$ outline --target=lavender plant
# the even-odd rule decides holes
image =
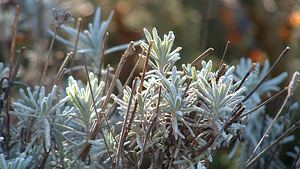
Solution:
[[[150,168],[173,167],[185,168],[189,167],[194,168],[196,163],[199,168],[204,168],[206,162],[211,161],[214,153],[220,146],[223,141],[230,140],[244,125],[233,122],[228,126],[233,110],[244,98],[243,94],[246,90],[244,87],[237,89],[238,82],[233,82],[233,73],[234,67],[229,68],[217,81],[217,72],[212,72],[212,61],[206,62],[202,61],[202,69],[198,70],[190,65],[183,66],[184,71],[178,71],[174,64],[179,58],[178,48],[171,52],[174,39],[175,38],[172,32],[161,41],[157,34],[156,30],[154,27],[152,38],[147,30],[144,30],[149,44],[152,43],[153,49],[150,48],[151,58],[149,62],[153,69],[147,72],[145,77],[144,84],[141,88],[146,88],[135,95],[132,99],[137,103],[136,114],[132,123],[132,130],[129,132],[128,143],[132,149],[137,152],[133,155],[138,159],[142,157],[143,153],[149,155],[151,159]],[[122,100],[115,97],[115,101],[120,105],[119,109],[124,115],[128,108],[135,109],[128,102],[133,90],[138,90],[138,88],[132,88],[127,87]],[[141,47],[145,49],[150,49],[148,44],[142,43]],[[167,70],[171,67],[173,67],[171,72]],[[161,85],[161,93],[158,92]]]
[[[232,155],[238,156],[236,149],[240,148],[242,153],[240,157],[241,163],[240,167],[250,168],[256,162],[255,168],[284,168],[283,164],[276,155],[271,156],[265,153],[269,151],[274,152],[280,141],[291,141],[293,136],[288,137],[295,129],[300,127],[299,121],[286,130],[285,116],[281,116],[282,108],[274,118],[266,114],[265,106],[257,106],[263,101],[262,97],[279,90],[278,86],[288,75],[284,73],[272,79],[263,82],[270,69],[268,60],[262,66],[257,64],[255,72],[249,72],[253,63],[249,60],[241,59],[241,63],[236,66],[228,66],[224,63],[218,70],[214,70],[213,62],[197,59],[191,64],[175,65],[180,58],[181,47],[173,48],[175,37],[171,31],[162,38],[159,37],[157,29],[153,28],[151,33],[146,28],[144,31],[147,42],[140,42],[140,47],[146,52],[140,55],[146,60],[141,78],[136,77],[132,86],[123,86],[124,89],[120,95],[111,95],[116,87],[116,83],[121,70],[126,60],[134,50],[134,42],[130,43],[121,60],[118,68],[110,85],[108,80],[102,81],[94,71],[101,72],[102,68],[98,69],[97,64],[101,64],[101,53],[104,48],[104,37],[112,17],[112,12],[106,21],[101,22],[100,8],[98,8],[93,21],[83,33],[62,24],[75,21],[70,13],[59,9],[53,9],[52,13],[55,20],[55,30],[48,55],[48,62],[52,51],[54,40],[57,39],[69,47],[73,47],[75,52],[77,47],[68,40],[56,35],[56,31],[61,28],[72,37],[79,36],[78,53],[84,53],[84,57],[87,82],[82,82],[72,76],[68,76],[68,84],[58,85],[63,73],[66,62],[62,65],[54,84],[44,88],[42,81],[40,86],[25,89],[21,88],[18,96],[14,96],[12,108],[1,107],[1,111],[7,109],[8,115],[1,117],[0,123],[2,127],[6,117],[13,117],[13,124],[5,123],[9,128],[9,132],[1,132],[0,143],[9,143],[9,149],[0,151],[0,168],[83,168],[87,169],[100,168],[134,168],[192,168],[205,169],[213,162],[215,153],[224,145],[235,144]],[[298,71],[286,89],[288,96],[282,107],[285,106],[293,94],[299,79]],[[8,70],[0,62],[0,77],[10,82]],[[103,54],[124,48],[119,46],[115,48],[107,49]],[[299,153],[296,148],[295,153],[288,153],[298,161],[297,157]],[[242,138],[245,142],[240,146],[236,138]],[[9,103],[8,98],[1,93],[1,99]],[[194,66],[201,60],[200,69]],[[88,72],[87,64],[91,67],[93,72]],[[259,153],[252,152],[257,145]],[[116,113],[114,110],[114,104],[118,105]],[[46,74],[47,67],[42,74]],[[110,114],[112,112],[118,115]]]
[[[263,106],[247,116],[247,120],[245,124],[247,127],[243,131],[241,136],[244,141],[240,146],[242,151],[239,157],[241,166],[245,163],[262,136],[262,131],[264,131],[266,126],[269,126],[273,118],[265,113],[265,106]],[[278,92],[280,88],[279,86],[287,76],[286,71],[277,76],[264,82],[253,94],[245,104],[247,105],[244,114],[247,114],[260,103],[262,102],[262,97],[268,95],[272,92]],[[263,63],[263,67],[258,63],[256,63],[256,70],[250,74],[243,84],[243,85],[249,89],[252,89],[266,74],[270,67],[269,61],[267,60]],[[269,154],[260,160],[254,168],[280,168],[285,168],[279,157],[273,154]],[[284,120],[290,117],[283,117],[278,121],[277,121],[269,135],[270,136],[266,139],[261,147],[261,150],[267,146],[285,130],[287,124]],[[234,80],[239,81],[243,79],[247,72],[251,67],[253,62],[249,59],[242,58],[237,66],[236,65],[237,69],[234,73]],[[239,144],[237,140],[230,156],[232,158]],[[294,136],[288,136],[283,143],[286,143],[293,140]]]

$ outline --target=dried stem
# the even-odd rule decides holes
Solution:
[[[246,113],[240,116],[240,118],[247,116],[252,113],[254,112],[263,106],[267,104],[271,101],[273,100],[282,94],[286,91],[287,91],[288,88],[286,86],[285,88],[273,95],[269,98],[252,109],[250,110]]]
[[[109,34],[110,33],[106,32],[104,38],[104,42],[102,47],[101,50],[99,57],[99,63],[98,68],[99,66],[98,73],[98,79],[99,79],[98,83],[100,83],[101,76],[102,66],[104,63],[104,52],[107,46],[107,45]]]
[[[138,91],[141,95],[142,92],[145,76],[148,69],[148,66],[151,52],[152,44],[154,42],[150,42],[147,52],[147,54],[145,62],[143,69],[143,72],[141,78],[140,85],[138,89]],[[132,112],[131,115],[130,119],[128,123],[128,127],[126,131],[125,132],[125,137],[124,135],[125,139],[127,135],[131,128],[131,125],[135,115],[137,108],[138,103],[137,98],[136,98],[134,107]]]
[[[138,91],[140,92],[138,93],[141,93],[143,88],[144,79],[147,71],[150,58],[152,45],[153,45],[153,42],[151,41],[147,50],[147,53],[145,63],[143,68],[143,72],[142,73],[140,86]]]
[[[116,168],[116,169],[118,168],[120,153],[121,149],[121,145],[122,147],[124,142],[125,131],[127,127],[126,125],[129,117],[131,105],[133,100],[133,96],[135,95],[137,80],[138,82],[138,78],[135,78],[134,82],[133,83],[132,89],[133,89],[131,94],[129,100],[128,104],[127,109],[124,120],[123,119],[123,124],[122,126],[120,138],[118,144],[116,153],[115,160],[113,164],[113,167],[111,168]]]
[[[55,28],[55,31],[53,36],[52,37],[51,43],[49,49],[46,63],[43,71],[42,74],[40,81],[38,93],[39,93],[44,82],[44,79],[49,66],[50,59],[52,52],[54,44],[55,38],[56,37],[58,28]],[[38,99],[37,97],[36,101]]]
[[[3,150],[6,154],[8,158],[9,155],[9,150],[10,132],[10,117],[9,113],[11,106],[12,95],[11,94],[12,86],[14,82],[21,64],[24,57],[25,49],[25,47],[21,48],[17,62],[15,67],[12,66],[14,65],[10,65],[9,74],[9,84],[7,88],[7,90],[5,94],[4,99],[6,98],[7,99],[6,102],[5,121],[5,125],[4,132],[5,135],[4,144]]]
[[[239,110],[235,112],[237,113],[234,113],[230,120],[225,124],[224,129],[226,131],[230,125],[237,121],[242,113],[245,109],[245,107],[241,105],[240,106],[238,109]]]
[[[78,44],[80,32],[81,27],[81,23],[82,19],[80,18],[78,18],[77,21],[77,33],[76,37],[75,44],[72,57],[71,59],[70,66],[71,71],[70,72],[72,75],[73,69],[72,71],[73,67],[73,62],[77,55]]]
[[[114,75],[111,83],[107,93],[106,98],[103,103],[102,108],[103,112],[105,110],[110,99],[110,97],[115,87],[116,82],[126,61],[130,55],[131,56],[134,52],[135,50],[133,46],[134,46],[134,42],[130,42],[130,43],[124,54],[123,54],[119,63],[116,71]],[[108,112],[105,116],[106,116],[107,119],[109,116]]]
[[[235,91],[235,92],[240,89],[243,84],[245,81],[249,76],[255,69],[256,67],[256,63],[253,63],[252,65],[246,74],[243,78],[239,85]]]
[[[162,87],[160,84],[159,89],[158,98],[157,103],[155,117],[150,121],[151,123],[146,133],[145,138],[143,143],[143,147],[141,153],[141,155],[138,166],[139,166],[139,169],[142,163],[144,155],[144,153],[146,146],[148,138],[154,126],[156,126],[157,120],[159,117],[160,116],[159,109],[161,99],[161,95]]]
[[[12,37],[11,46],[9,54],[9,58],[8,61],[9,59],[10,68],[12,68],[13,63],[15,55],[16,39],[17,34],[18,20],[19,15],[20,11],[20,5],[16,5],[16,8],[14,20],[12,32]]]
[[[276,115],[270,124],[267,129],[258,143],[250,156],[248,161],[246,162],[249,162],[252,158],[255,153],[258,149],[270,131],[272,127],[275,123],[278,118],[283,110],[285,106],[289,100],[293,95],[294,93],[290,90],[294,90],[295,86],[293,85],[295,85],[295,81],[299,78],[299,72],[295,72],[297,73],[294,73],[293,77],[289,85],[287,91],[288,89],[288,92],[283,103],[280,108]]]
[[[6,96],[7,101],[6,102],[6,106],[4,128],[4,133],[5,135],[3,151],[5,152],[7,158],[8,156],[9,158],[9,151],[10,133],[10,117],[9,113],[11,101],[11,87],[10,87],[13,83],[12,78],[13,80],[13,65],[15,54],[16,43],[16,39],[18,23],[18,19],[20,11],[20,6],[18,5],[16,5],[16,9],[15,14],[13,27],[12,31],[12,35],[11,48],[10,47],[8,62],[9,60],[9,84],[8,88],[6,92]],[[18,69],[15,69],[15,71],[18,71]]]
[[[214,51],[214,49],[212,48],[208,48],[208,49],[196,58],[191,64],[192,66],[196,66],[196,64],[200,62],[206,58],[208,56],[209,56],[212,51]]]
[[[225,71],[226,71],[227,65],[223,63],[219,69],[218,74],[217,72],[216,82],[218,82],[220,77],[223,75],[224,75]]]
[[[125,88],[131,81],[134,75],[136,69],[139,64],[140,61],[142,57],[140,56],[137,61],[129,76],[124,84],[122,88],[122,92]],[[111,108],[110,112],[113,113],[115,108],[116,108],[117,104],[118,103],[114,102],[111,107]],[[123,95],[123,93],[118,93],[120,94],[117,96],[118,100],[119,98],[120,100]]]
[[[296,129],[300,128],[300,121],[297,122],[289,128],[283,133],[275,140],[269,145],[265,148],[256,156],[250,161],[247,162],[244,168],[244,169],[248,169],[252,166],[257,162],[269,151],[277,145],[286,137],[296,130]]]
[[[229,44],[230,44],[230,41],[227,41],[223,54],[220,62],[220,67],[223,65],[225,56],[227,52]]]
[[[260,81],[251,91],[243,100],[242,102],[244,102],[248,100],[251,96],[261,85],[267,78],[274,69],[279,63],[280,61],[283,57],[288,51],[291,48],[287,47],[285,49],[276,60],[274,64],[271,67],[266,74]]]
[[[96,124],[92,126],[96,126],[91,128],[92,132],[90,132],[93,137],[90,139],[94,139],[94,137],[96,137],[97,132],[100,128],[100,132],[103,138],[105,146],[109,155],[109,156],[111,163],[113,162],[111,152],[110,154],[109,145],[108,147],[107,143],[102,127],[101,128],[102,115],[97,112],[97,106],[96,108],[95,98],[93,93],[92,86],[90,82],[90,79],[88,73],[87,65],[86,60],[84,54],[83,56],[85,68],[85,71],[88,83],[90,90],[91,95],[93,103],[94,110],[97,117]],[[85,160],[86,157],[88,153],[90,148],[90,144],[88,142],[87,144],[89,145],[86,147],[86,151],[84,148],[82,152],[87,152],[84,154],[80,154],[80,156],[81,160]],[[89,138],[87,138],[87,142],[88,141]]]
[[[52,86],[57,85],[63,74],[64,74],[65,68],[67,64],[70,60],[73,54],[72,52],[70,53],[68,53],[61,66],[56,76],[56,78]]]

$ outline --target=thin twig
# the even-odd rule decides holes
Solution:
[[[239,85],[236,89],[235,92],[240,89],[243,84],[249,76],[253,71],[253,69],[254,71],[256,67],[256,63],[253,63],[252,65],[246,74],[243,78]]]
[[[114,87],[111,86],[116,84],[112,84],[112,83],[116,83],[116,81],[124,64],[123,62],[126,62],[123,60],[126,60],[128,56],[132,54],[133,48],[133,42],[131,42],[129,46],[125,52],[122,56],[122,57],[115,75],[112,81],[113,81],[110,86],[108,93],[106,97],[106,103],[104,102],[102,106],[102,111],[104,111],[108,103],[110,95],[111,95]],[[101,113],[100,114],[96,114],[97,116],[97,121],[92,125],[96,126],[90,129],[89,135],[93,136],[95,137],[100,127],[101,131],[102,129],[100,125],[102,120]],[[85,159],[90,148],[90,143],[86,143],[82,149],[82,150],[79,157],[82,159]],[[107,127],[109,131],[111,131],[107,117],[108,116],[104,116]],[[85,63],[85,68],[87,71],[87,66]],[[84,59],[85,61],[85,56]]]
[[[59,28],[55,28],[55,31],[53,36],[52,37],[51,43],[49,49],[46,63],[43,71],[42,74],[40,81],[38,93],[39,93],[44,82],[44,79],[49,66],[50,59],[52,52],[54,44],[55,38],[57,34],[57,29]]]
[[[260,81],[251,91],[243,100],[242,102],[244,102],[248,100],[251,96],[261,85],[267,78],[274,69],[279,63],[280,61],[283,57],[289,50],[291,48],[287,47],[285,49],[276,60],[274,64],[271,67],[266,74]]]
[[[18,19],[20,11],[20,6],[18,5],[16,5],[16,9],[15,14],[13,27],[12,32],[12,38],[8,61],[9,61],[9,84],[6,95],[7,96],[5,118],[5,123],[4,121],[5,126],[4,131],[5,135],[3,151],[4,151],[7,157],[9,157],[9,151],[10,133],[10,117],[9,113],[11,101],[11,89],[10,85],[13,84],[13,80],[12,82],[13,76],[13,64],[15,55],[16,41],[17,31],[18,23]],[[15,68],[15,72],[19,70]]]
[[[215,50],[212,48],[208,48],[208,49],[196,58],[191,64],[192,66],[196,66],[196,64],[200,62],[206,58],[208,55],[209,57],[209,54],[213,51]]]
[[[153,45],[153,41],[152,40],[149,44],[147,51],[147,53],[145,63],[143,69],[142,75],[141,77],[141,81],[139,89],[139,93],[143,92],[142,91],[145,77],[147,71],[150,58],[152,46]]]
[[[223,54],[221,59],[219,67],[220,66],[221,67],[223,65],[225,56],[227,52],[229,44],[230,44],[230,41],[227,41]]]
[[[143,69],[142,76],[141,75],[140,85],[138,89],[138,91],[141,95],[142,92],[145,76],[148,69],[148,66],[150,58],[151,51],[153,42],[151,41],[148,48],[145,62]],[[127,135],[131,128],[131,126],[133,119],[134,119],[138,104],[137,98],[136,98],[133,110],[131,114],[131,115],[130,119],[128,123],[128,127],[126,131],[125,132],[125,139]]]
[[[129,117],[131,106],[133,100],[133,96],[135,95],[137,81],[140,79],[136,78],[135,79],[133,83],[132,90],[132,92],[130,96],[128,104],[127,109],[124,120],[123,119],[123,123],[121,131],[120,138],[118,144],[116,153],[115,158],[115,162],[114,160],[113,167],[111,168],[115,168],[117,169],[118,167],[120,154],[121,148],[121,146],[123,146],[124,139],[126,127],[127,127],[126,125]]]
[[[265,153],[266,153],[276,146],[277,145],[278,145],[280,141],[281,141],[297,129],[300,128],[300,121],[298,121],[283,133],[275,140],[269,145],[261,151],[258,155],[254,157],[251,161],[247,162],[244,168],[244,169],[248,169],[252,166],[259,160],[263,157]]]
[[[295,72],[293,76],[292,80],[291,80],[287,90],[288,90],[288,92],[283,103],[280,108],[276,115],[270,124],[267,129],[264,133],[262,137],[256,146],[249,158],[248,163],[252,158],[253,156],[260,146],[270,131],[272,127],[275,123],[278,118],[283,110],[285,106],[289,100],[293,95],[294,93],[290,90],[294,90],[295,89],[295,85],[294,87],[296,81],[299,77],[299,72]]]
[[[98,83],[100,83],[101,76],[102,66],[104,63],[104,52],[107,46],[107,45],[109,34],[110,33],[106,32],[104,37],[104,41],[99,55],[99,63],[98,68],[99,66],[98,71]]]
[[[150,121],[151,123],[146,133],[142,148],[141,155],[138,165],[139,167],[137,168],[140,168],[141,165],[143,160],[145,148],[146,148],[146,144],[149,136],[153,128],[156,124],[159,117],[160,116],[159,109],[161,99],[161,95],[162,87],[160,84],[159,89],[158,98],[157,103],[155,117]]]
[[[80,18],[78,18],[77,21],[77,33],[76,37],[75,44],[72,57],[71,59],[70,66],[71,71],[70,74],[71,74],[74,72],[72,71],[74,59],[76,59],[78,46],[80,31],[81,27],[81,23],[82,19]]]
[[[70,53],[68,53],[61,66],[56,76],[56,78],[52,86],[57,85],[59,81],[60,80],[62,75],[64,74],[65,70],[65,68],[67,64],[71,58],[73,54],[71,51]]]
[[[13,68],[15,69],[10,68],[9,71],[10,71],[9,76],[9,84],[6,91],[5,98],[7,98],[6,104],[5,121],[5,126],[4,130],[5,132],[4,151],[7,155],[8,158],[9,154],[9,150],[10,132],[10,118],[9,113],[11,105],[11,99],[12,85],[13,85],[19,69],[21,64],[24,57],[25,51],[25,47],[22,47],[19,53],[19,56],[15,67]]]
[[[224,75],[225,72],[227,67],[227,64],[223,63],[219,69],[218,74],[217,72],[216,82],[218,82],[220,77],[223,75]]]
[[[18,23],[18,19],[20,11],[20,5],[16,5],[16,8],[14,20],[12,32],[12,37],[11,46],[9,54],[9,60],[10,68],[12,68],[13,63],[15,55],[16,41],[17,31]]]
[[[133,46],[134,44],[134,42],[130,42],[129,46],[128,47],[122,56],[112,80],[105,99],[102,105],[102,110],[105,110],[110,99],[110,97],[115,87],[116,82],[126,61],[130,55],[131,56],[134,52],[135,50]],[[105,115],[107,119],[109,117],[107,113],[106,115]]]
[[[93,103],[94,110],[97,117],[97,119],[96,124],[94,129],[96,130],[100,129],[100,132],[103,138],[105,146],[107,150],[111,163],[113,162],[112,156],[110,152],[109,145],[108,147],[107,143],[102,127],[101,128],[102,115],[97,112],[97,106],[96,108],[95,98],[93,93],[92,86],[90,82],[90,79],[88,73],[87,65],[86,60],[84,54],[83,57],[85,68],[85,70],[86,76],[90,90],[91,95]],[[90,132],[93,133],[98,133],[96,132]],[[82,158],[83,156],[85,160],[85,158],[83,155]]]
[[[137,68],[142,57],[140,56],[137,61],[129,76],[124,84],[122,88],[122,91],[124,91],[124,90],[129,83],[129,81],[130,83],[134,75],[136,68]],[[112,114],[114,111],[117,105],[117,104],[118,103],[114,102],[111,107],[110,112],[110,116],[112,116]],[[122,98],[123,94],[124,93],[118,93],[120,94],[116,97],[119,99]]]
[[[224,128],[225,132],[231,125],[232,124],[237,121],[237,120],[245,109],[245,107],[241,105],[240,106],[240,107],[236,113],[234,113],[230,120],[225,124]]]
[[[263,106],[267,104],[271,101],[273,100],[282,94],[286,91],[287,91],[287,87],[285,87],[285,88],[273,95],[269,98],[263,102],[256,106],[252,109],[250,110],[246,113],[240,116],[240,118],[242,118],[249,115],[250,114],[254,112]]]

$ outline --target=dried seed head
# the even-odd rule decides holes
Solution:
[[[66,23],[71,23],[75,22],[75,19],[73,17],[71,13],[63,10],[58,10],[60,9],[53,8],[52,11],[53,18],[55,19],[56,23],[56,29],[57,29],[62,25]]]

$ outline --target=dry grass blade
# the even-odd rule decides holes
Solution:
[[[196,66],[196,64],[200,62],[206,58],[208,56],[209,56],[212,51],[214,51],[214,49],[212,48],[208,48],[208,49],[196,58],[191,64],[192,66]]]

